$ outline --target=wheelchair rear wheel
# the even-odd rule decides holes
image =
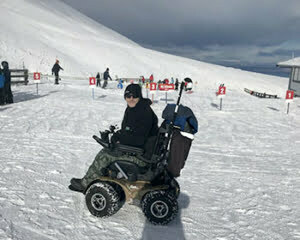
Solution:
[[[152,191],[145,194],[141,202],[141,206],[144,213],[146,217],[152,224],[157,225],[165,225],[167,224],[174,219],[178,212],[178,205],[177,201],[176,196],[169,191],[165,191],[164,190],[160,191]]]

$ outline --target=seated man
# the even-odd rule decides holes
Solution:
[[[112,138],[112,142],[117,142],[126,145],[143,148],[148,138],[152,136],[156,136],[158,131],[158,118],[149,105],[152,103],[150,99],[143,99],[141,88],[138,84],[129,84],[125,90],[124,97],[127,103],[127,107],[124,114],[121,130],[116,132]],[[70,189],[83,192],[88,185],[94,180],[103,175],[103,169],[116,160],[133,162],[142,167],[146,167],[146,163],[136,157],[125,155],[116,151],[112,152],[107,149],[102,149],[96,156],[94,161],[83,178],[81,179],[72,178]]]

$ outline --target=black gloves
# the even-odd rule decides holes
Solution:
[[[111,142],[114,144],[119,142],[120,140],[121,134],[121,130],[119,130],[115,132],[111,138]]]
[[[100,132],[101,138],[104,142],[109,143],[109,131],[107,130],[103,132]]]

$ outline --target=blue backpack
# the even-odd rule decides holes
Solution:
[[[184,132],[188,132],[193,134],[197,133],[198,129],[198,123],[196,118],[194,114],[191,109],[187,107],[180,104],[178,110],[177,116],[175,120],[174,125],[180,127],[180,130]],[[173,120],[173,118],[175,110],[176,105],[174,104],[167,104],[167,105],[163,111],[162,116],[162,118],[166,120],[167,124],[168,123]]]
[[[3,88],[4,87],[5,79],[4,75],[0,73],[0,88]]]

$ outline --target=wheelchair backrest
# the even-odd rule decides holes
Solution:
[[[170,134],[169,129],[169,125],[164,122],[163,123],[160,127],[158,133],[154,147],[152,156],[151,157],[151,161],[154,162],[162,161],[164,156],[163,155],[168,151],[168,147],[169,143],[168,134]]]

